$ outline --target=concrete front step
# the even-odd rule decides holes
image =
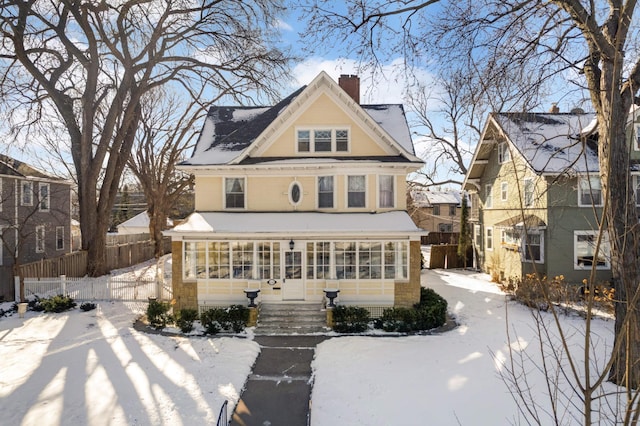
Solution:
[[[322,308],[320,304],[297,303],[293,304],[268,304],[262,303],[260,306],[257,326],[255,330],[256,334],[313,334],[326,332],[330,329],[326,327],[326,313]]]

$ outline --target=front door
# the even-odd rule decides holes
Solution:
[[[303,258],[302,251],[296,250],[285,251],[284,256],[285,263],[284,274],[285,279],[282,285],[282,292],[283,300],[304,300],[303,262]]]

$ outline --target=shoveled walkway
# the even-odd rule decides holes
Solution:
[[[261,346],[261,350],[245,388],[237,405],[230,424],[238,426],[307,426],[310,413],[311,375],[311,365],[316,345],[328,337],[320,335],[286,335],[284,336],[256,336],[255,341]]]

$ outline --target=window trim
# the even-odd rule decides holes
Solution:
[[[246,210],[247,206],[247,177],[225,177],[222,181],[223,189],[222,193],[223,199],[223,205],[225,210]],[[243,181],[243,207],[231,207],[227,206],[227,181],[232,179],[238,179]]]
[[[493,227],[485,227],[484,237],[484,244],[485,250],[489,251],[493,251],[494,249],[493,234]]]
[[[368,193],[367,195],[368,181],[368,175],[347,175],[345,181],[345,204],[346,208],[350,209],[367,208],[368,202],[367,204]],[[349,193],[350,195],[349,186],[349,180],[353,177],[364,177],[364,206],[351,206],[349,203]]]
[[[439,204],[434,204],[432,207],[432,214],[435,216],[440,216],[441,214],[441,209]]]
[[[22,180],[20,183],[21,192],[20,195],[20,205],[23,206],[32,206],[33,204],[33,195],[34,197],[33,188],[33,182],[31,181]],[[29,193],[29,197],[28,201],[25,201],[25,195]],[[25,190],[25,186],[28,190],[28,192],[26,191]]]
[[[50,212],[50,183],[44,183],[40,182],[38,185],[38,210],[42,212]],[[45,197],[43,197],[42,192],[43,188],[47,188]],[[45,207],[43,207],[43,203],[46,203]]]
[[[377,175],[377,185],[378,189],[377,194],[377,207],[381,209],[392,209],[396,207],[396,196],[395,198],[396,190],[396,180],[395,175]],[[382,198],[382,188],[381,186],[383,177],[387,177],[391,179],[391,206],[383,206],[381,202]]]
[[[316,190],[317,194],[316,199],[316,207],[319,209],[332,209],[336,208],[336,184],[337,178],[333,175],[325,175],[321,176],[316,176]],[[320,186],[320,178],[331,178],[331,199],[332,199],[331,203],[331,207],[320,206],[320,193],[321,195]],[[329,193],[326,191],[322,193]]]
[[[56,251],[60,251],[65,249],[64,232],[64,226],[57,226],[56,229]],[[59,231],[63,235],[59,236]],[[61,240],[62,244],[60,245],[58,244]]]
[[[288,190],[288,199],[290,204],[295,207],[298,206],[302,203],[304,196],[304,190],[302,185],[301,182],[297,181],[298,180],[293,180],[290,184]],[[293,199],[293,190],[294,186],[298,186],[299,190],[299,197],[297,202],[296,203]]]
[[[501,182],[500,193],[502,202],[506,202],[508,199],[508,182]]]
[[[498,143],[498,162],[499,164],[503,164],[508,162],[511,161],[511,157],[510,152],[508,145],[507,141]]]
[[[492,201],[493,196],[492,192],[493,188],[493,184],[485,184],[485,200],[484,207],[487,208],[492,208],[493,204],[493,199]]]
[[[351,137],[352,133],[350,125],[339,125],[337,126],[303,126],[295,128],[295,153],[298,154],[312,154],[311,153],[319,155],[346,154],[351,153]],[[315,135],[315,131],[330,131],[331,133],[330,150],[316,150]],[[299,148],[299,133],[305,131],[309,131],[309,151],[301,151]],[[347,150],[338,150],[337,131],[347,131]]]
[[[603,207],[602,186],[600,176],[596,174],[590,174],[586,176],[578,176],[578,186],[577,190],[578,200],[578,207]],[[582,203],[582,194],[583,196],[582,187],[582,181],[586,179],[597,179],[600,186],[600,201],[598,204],[592,203],[585,203],[587,204]],[[589,189],[593,189],[593,184],[589,183]],[[590,194],[590,197],[593,198],[592,194]]]
[[[590,230],[574,230],[573,237],[573,262],[574,270],[590,270],[594,265],[580,265],[577,261],[578,256],[577,249],[577,240],[578,236],[582,236],[587,235],[594,236],[597,240],[598,231]],[[601,266],[595,266],[597,270],[610,270],[611,266],[610,259],[606,256],[608,251],[609,257],[611,251],[608,236],[606,232],[604,232],[602,237],[600,249],[599,253],[604,254],[605,261],[605,265]],[[603,247],[607,248],[607,250],[603,251]]]
[[[524,233],[520,236],[521,250],[522,255],[521,260],[527,263],[534,263],[541,264],[545,263],[544,256],[544,230],[539,228],[529,228],[526,233]],[[527,249],[527,239],[528,235],[537,235],[540,237],[540,241],[539,245],[540,249],[540,259],[527,259],[528,250]]]
[[[535,187],[533,178],[529,177],[523,178],[523,203],[525,207],[532,207],[535,193]],[[529,192],[527,189],[530,184]]]

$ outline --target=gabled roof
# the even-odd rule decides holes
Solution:
[[[596,143],[593,134],[595,113],[492,113],[489,117],[465,178],[465,183],[480,178],[496,143],[503,141],[508,141],[512,155],[520,155],[535,173],[556,175],[566,173],[598,172],[599,168]]]
[[[0,154],[0,175],[12,176],[26,178],[38,178],[50,180],[62,180],[54,176],[48,175],[34,168],[27,164],[13,158]]]
[[[416,190],[411,193],[413,199],[414,205],[418,207],[430,207],[434,205],[451,204],[460,205],[462,200],[462,193],[459,191],[438,191]]]
[[[257,149],[256,143],[262,143],[280,127],[304,101],[312,97],[321,88],[335,92],[343,92],[335,98],[337,102],[342,102],[345,109],[359,113],[363,127],[370,127],[374,133],[393,147],[393,155],[386,156],[387,158],[404,157],[403,161],[422,162],[416,157],[403,106],[396,104],[374,105],[357,105],[326,73],[321,72],[312,83],[297,90],[274,106],[252,107],[234,106],[220,107],[214,106],[210,108],[201,133],[195,147],[191,158],[180,164],[185,165],[216,165],[250,163],[254,164],[261,161],[250,155]],[[378,158],[369,156],[369,160]]]

